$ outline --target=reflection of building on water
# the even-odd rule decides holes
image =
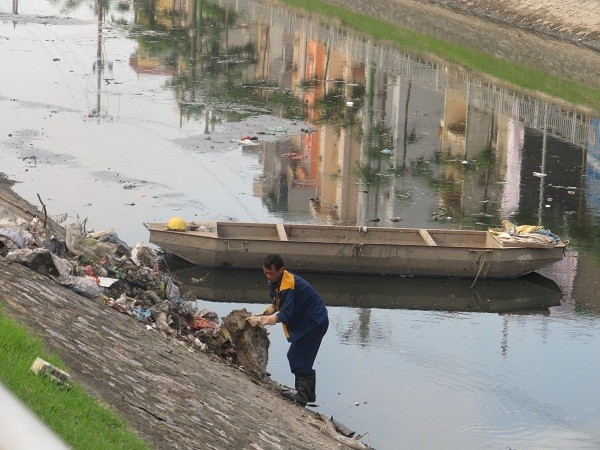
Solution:
[[[290,146],[281,151],[279,174],[271,172],[272,164],[267,157],[263,158],[266,173],[262,180],[269,180],[285,178],[288,182],[285,189],[289,197],[286,201],[290,211],[310,212],[327,220],[337,222],[347,220],[355,223],[356,213],[356,202],[343,201],[347,198],[355,198],[358,187],[355,183],[339,183],[351,177],[351,172],[360,159],[360,148],[351,131],[344,127],[335,127],[319,125],[322,115],[322,104],[327,94],[341,89],[349,93],[348,83],[358,81],[364,81],[364,69],[353,67],[341,53],[326,47],[322,41],[307,39],[305,35],[306,29],[297,29],[293,35],[286,28],[269,23],[258,25],[259,35],[257,76],[270,75],[269,79],[294,92],[303,104],[306,119],[315,125],[299,139],[291,139]],[[263,66],[268,60],[274,63],[270,69]],[[276,184],[270,183],[271,187],[264,190],[271,191]],[[298,154],[298,158],[289,155]],[[277,197],[283,191],[279,189]],[[344,110],[346,105],[342,99]],[[270,38],[270,43],[264,42]]]
[[[390,220],[396,218],[400,226],[431,226],[431,217],[453,220],[458,225],[489,224],[511,215],[525,216],[525,220],[540,222],[575,207],[576,197],[556,185],[581,189],[586,149],[598,133],[585,113],[568,110],[476,78],[456,68],[427,61],[299,13],[253,1],[175,2],[162,0],[153,11],[138,11],[138,22],[158,29],[191,30],[179,35],[177,53],[145,53],[140,45],[133,65],[142,70],[156,58],[180,80],[186,72],[191,78],[189,84],[177,82],[178,97],[187,112],[204,107],[210,89],[222,89],[223,83],[210,77],[224,77],[229,85],[266,86],[254,93],[268,105],[272,86],[293,94],[313,132],[292,138],[277,151],[264,150],[264,174],[255,184],[268,183],[255,190],[279,208],[314,216],[320,221],[350,224],[391,226]],[[213,101],[211,124],[230,116],[231,103]],[[192,55],[179,43],[184,36],[191,40]],[[555,208],[545,207],[548,196],[554,201]],[[289,159],[285,153],[299,154],[300,160]],[[249,53],[235,53],[243,48],[252,49]],[[269,161],[271,157],[281,159],[276,164]]]
[[[477,90],[472,87],[472,83],[467,83],[466,97],[453,93],[449,100],[460,107],[453,107],[448,121],[448,113],[444,115],[442,145],[447,141],[447,148],[454,154],[463,156],[467,162],[481,156],[481,149],[488,148],[493,152],[496,169],[492,183],[504,183],[501,199],[495,198],[493,189],[482,191],[491,196],[477,199],[500,205],[501,217],[507,217],[520,211],[537,211],[537,223],[542,224],[547,214],[547,197],[557,201],[551,211],[556,218],[567,210],[578,209],[572,204],[576,196],[565,195],[569,186],[573,189],[582,189],[581,176],[585,136],[590,131],[586,124],[573,118],[570,124],[570,143],[561,133],[566,130],[555,125],[564,125],[567,121],[557,121],[560,111],[542,102],[520,98],[514,94],[488,100],[488,106],[482,99],[483,93],[474,94]],[[465,190],[463,194],[476,199],[476,190],[469,192]],[[475,204],[464,211],[477,209]],[[479,90],[489,87],[478,85]]]
[[[586,187],[585,191],[587,203],[596,210],[600,210],[600,119],[594,119],[592,122],[592,126],[595,131],[595,139],[590,141],[587,153],[586,176]]]
[[[509,217],[518,211],[520,193],[522,153],[524,144],[525,127],[520,123],[516,117],[511,116],[505,126],[499,126],[499,135],[506,134],[506,138],[501,140],[506,142],[506,173],[504,179],[504,186],[502,192],[501,207],[500,211],[501,217]]]
[[[581,148],[591,135],[589,117],[555,107],[547,108],[546,103],[472,78],[464,73],[420,60],[391,47],[376,44],[325,24],[314,26],[316,22],[284,9],[273,8],[269,20],[270,36],[281,36],[275,31],[280,23],[286,25],[282,28],[296,30],[292,47],[287,39],[284,53],[278,59],[280,79],[292,80],[292,88],[305,104],[308,119],[319,122],[325,109],[318,104],[336,87],[332,80],[339,80],[343,101],[349,100],[348,87],[358,83],[365,87],[367,103],[359,116],[358,129],[330,121],[316,127],[317,132],[305,140],[305,149],[315,161],[317,153],[321,165],[316,179],[321,212],[342,211],[337,217],[340,222],[364,224],[371,218],[406,217],[409,224],[415,208],[434,210],[441,206],[461,216],[496,216],[515,213],[519,206],[520,186],[522,171],[520,164],[522,153],[539,152],[535,139],[525,139],[523,135],[534,136],[543,129],[548,141],[557,140],[562,146]],[[444,180],[450,188],[441,191],[438,204],[428,204],[421,201],[431,196],[418,196],[432,181],[408,175],[385,179],[373,188],[365,189],[353,180],[352,166],[367,167],[376,177],[387,170],[410,166],[421,160],[431,163],[435,157],[435,149],[451,158],[471,164],[489,164],[488,172],[468,173],[469,168],[458,164],[448,164],[430,176]],[[379,127],[392,135],[393,154],[387,162],[364,157],[370,143],[357,140],[356,135],[365,136]],[[299,89],[301,82],[314,82],[314,87]],[[358,187],[351,192],[344,192],[341,185]],[[362,68],[363,77],[353,78],[357,68]],[[280,63],[286,58],[295,61],[293,65]],[[410,200],[404,203],[396,201],[399,195]],[[569,184],[579,185],[577,174]],[[539,204],[539,196],[532,187],[534,198]],[[531,177],[523,176],[524,182],[531,182]],[[263,21],[266,14],[255,13]],[[553,184],[548,177],[544,183]],[[274,46],[262,45],[265,50]],[[273,59],[261,56],[262,61]],[[360,153],[354,145],[361,145]],[[282,75],[286,70],[294,73]]]
[[[297,152],[299,147],[297,139],[288,139],[276,142],[265,142],[252,151],[259,152],[264,169],[264,176],[254,182],[254,193],[264,199],[272,211],[294,211],[305,212],[312,198],[314,200],[316,193],[315,181],[313,176],[312,161]]]

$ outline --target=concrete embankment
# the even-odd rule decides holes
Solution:
[[[0,299],[4,313],[41,337],[48,351],[58,354],[68,366],[70,375],[90,393],[117,413],[153,448],[285,449],[334,449],[345,448],[340,442],[324,432],[314,413],[284,400],[269,384],[256,381],[238,368],[211,354],[189,351],[188,345],[112,309],[103,303],[90,300],[17,263],[10,264],[0,256]],[[28,220],[41,213],[14,194],[5,182],[0,179],[0,219],[19,217]],[[49,225],[58,234],[62,230],[57,224],[50,221]]]
[[[394,23],[402,27],[423,33],[449,42],[481,51],[508,61],[539,69],[550,75],[580,82],[592,86],[600,86],[598,71],[600,64],[600,0],[577,1],[569,0],[540,0],[535,2],[528,0],[487,0],[475,2],[471,0],[378,0],[374,1],[350,0],[325,0],[329,3]]]
[[[316,420],[312,413],[286,401],[266,385],[254,382],[235,366],[225,364],[215,356],[188,351],[186,345],[105,306],[83,297],[18,264],[7,264],[0,259],[0,297],[4,312],[40,336],[48,350],[59,355],[68,366],[70,375],[90,393],[114,410],[154,448],[219,448],[224,449],[263,448],[327,449],[340,448],[336,441],[322,433],[309,422]]]

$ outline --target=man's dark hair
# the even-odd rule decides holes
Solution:
[[[268,267],[269,268],[273,266],[277,271],[285,265],[281,256],[277,254],[270,254],[265,257],[263,264],[264,267]]]

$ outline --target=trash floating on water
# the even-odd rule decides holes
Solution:
[[[270,127],[266,126],[264,127],[267,131],[277,133],[287,132],[288,131],[287,128],[283,127]]]
[[[245,319],[253,314],[243,308],[242,310],[235,310],[223,318],[223,322],[229,333],[232,342],[236,349],[237,361],[248,373],[261,380],[267,377],[268,352],[270,344],[267,331],[262,327],[252,327]]]

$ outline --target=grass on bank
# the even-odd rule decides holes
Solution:
[[[422,56],[435,55],[449,62],[460,65],[468,69],[501,79],[523,88],[539,91],[575,104],[586,106],[600,113],[600,88],[589,86],[576,82],[556,77],[550,76],[539,70],[512,63],[476,50],[463,47],[417,32],[406,29],[374,17],[350,11],[340,7],[328,4],[321,0],[280,0],[281,2],[322,16],[339,19],[347,26],[358,31],[374,37],[394,43],[411,52]]]
[[[25,328],[16,324],[4,314],[0,302],[0,382],[19,399],[31,411],[70,446],[75,449],[148,449],[147,445],[127,427],[126,423],[86,394],[80,386],[75,385],[69,390],[53,382],[47,377],[35,375],[29,369],[37,356],[64,370],[68,370],[59,359],[45,352],[40,339],[29,334]]]

